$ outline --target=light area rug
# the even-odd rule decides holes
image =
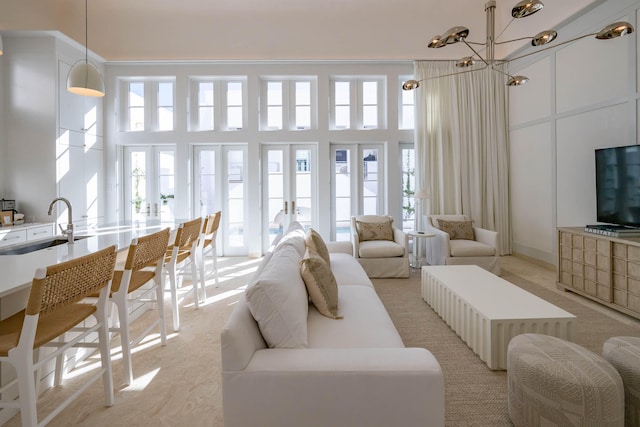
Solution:
[[[376,289],[407,347],[424,347],[432,352],[442,367],[445,381],[445,420],[447,426],[511,426],[507,404],[507,371],[492,371],[479,358],[446,324],[421,297],[419,272],[412,271],[411,278],[404,283],[398,280],[382,279],[373,280]],[[611,336],[622,335],[640,336],[640,327],[625,324],[560,293],[534,283],[512,272],[506,271],[501,277],[577,316],[575,342],[601,355],[603,343]]]
[[[169,335],[167,346],[160,346],[157,334],[153,333],[134,350],[133,362],[134,384],[126,388],[122,383],[123,377],[118,336],[112,342],[113,366],[116,404],[111,408],[103,407],[102,381],[97,381],[80,397],[51,422],[49,426],[112,426],[117,425],[140,426],[223,426],[223,419],[220,368],[220,331],[259,261],[239,258],[219,258],[220,284],[215,286],[211,277],[208,281],[208,301],[196,310],[189,301],[180,308],[182,327],[178,333],[171,332],[171,308],[166,304],[166,324]],[[460,339],[420,297],[420,272],[413,270],[410,279],[373,279],[374,285],[407,347],[426,347],[435,355],[443,369],[445,381],[446,426],[510,426],[506,397],[507,378],[505,371],[491,371]],[[621,323],[580,303],[525,279],[515,272],[506,270],[504,278],[578,316],[576,342],[601,354],[602,344],[608,337],[616,335],[640,335],[640,327]],[[62,386],[45,391],[39,401],[39,409],[48,410],[55,403],[60,402],[76,388],[82,376],[68,375]],[[134,322],[133,328],[139,332],[155,317],[155,311],[149,311]],[[99,360],[92,357],[87,364],[87,369],[95,368]],[[13,417],[6,426],[20,426],[19,417]]]

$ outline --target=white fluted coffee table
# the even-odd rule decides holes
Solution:
[[[576,322],[576,316],[538,297],[475,265],[453,265],[449,266],[422,266],[422,297],[479,357],[492,370],[506,369],[508,343],[514,336],[524,333],[536,333],[549,335],[572,341]]]

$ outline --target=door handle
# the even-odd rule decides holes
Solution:
[[[158,203],[155,203],[154,206],[155,209],[154,214],[156,216],[158,216]]]
[[[147,207],[146,212],[147,216],[150,216],[150,203],[147,203]]]
[[[295,208],[295,201],[291,201],[291,210],[292,214],[296,214],[298,213]]]
[[[284,203],[284,214],[287,215],[288,213],[288,203],[286,200]]]

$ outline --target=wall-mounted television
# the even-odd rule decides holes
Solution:
[[[599,149],[595,149],[596,183],[597,213],[597,221],[615,225],[634,227],[640,227],[640,145],[625,146]]]

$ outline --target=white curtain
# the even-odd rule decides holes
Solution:
[[[424,214],[464,214],[472,218],[476,225],[499,232],[500,250],[502,255],[511,253],[511,232],[509,210],[509,162],[507,129],[507,95],[506,76],[490,69],[439,78],[433,77],[460,72],[453,62],[427,61],[417,61],[414,67],[416,80],[423,80],[416,92],[416,130],[415,139],[416,161],[416,187],[427,189],[430,195],[429,202],[419,206],[418,219]]]

